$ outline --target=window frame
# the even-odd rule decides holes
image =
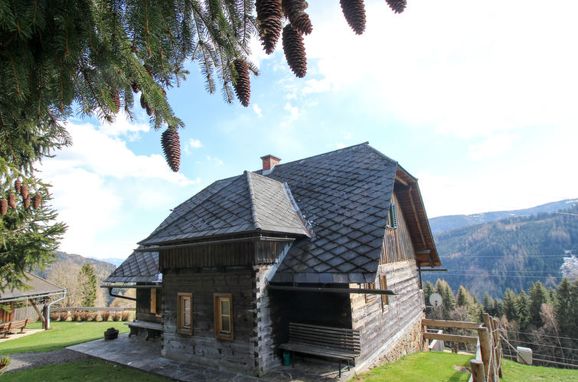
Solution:
[[[234,339],[234,319],[233,298],[231,293],[213,293],[214,313],[214,323],[215,335],[217,339],[230,341]],[[221,301],[228,300],[229,302],[229,312],[228,316],[229,324],[229,331],[224,333],[223,328],[223,322],[222,320],[224,316],[221,310]]]
[[[193,335],[193,302],[192,293],[186,292],[178,292],[177,295],[177,332],[180,334],[189,335]],[[183,310],[183,302],[185,299],[189,299],[190,309],[189,308],[190,316],[190,324],[188,327],[183,324],[185,320],[183,315],[187,313]]]
[[[149,307],[149,313],[158,316],[157,302],[158,296],[158,288],[150,288]]]

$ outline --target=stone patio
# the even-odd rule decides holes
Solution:
[[[117,340],[108,341],[98,340],[72,346],[66,348],[74,351],[111,362],[131,367],[170,378],[179,381],[209,381],[213,382],[220,381],[233,381],[237,382],[262,381],[278,382],[299,381],[334,382],[339,380],[337,362],[327,362],[297,358],[294,367],[279,367],[261,378],[225,370],[219,370],[187,364],[165,358],[160,356],[160,344],[159,340],[145,341],[143,337],[134,336],[129,339],[127,334],[121,334]],[[343,371],[341,380],[345,381],[353,376],[353,371]]]

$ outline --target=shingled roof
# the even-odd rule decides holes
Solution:
[[[31,273],[26,273],[24,283],[26,287],[7,290],[0,293],[0,302],[21,300],[45,297],[66,292],[66,289],[58,286],[46,280]]]
[[[151,235],[139,244],[146,245],[164,245],[223,235],[252,232],[260,230],[292,236],[296,239],[275,274],[273,282],[324,283],[360,283],[373,281],[377,270],[387,223],[387,215],[398,173],[407,173],[395,162],[366,143],[300,160],[276,165],[271,171],[246,172],[240,176],[217,181],[177,207]],[[423,215],[413,217],[422,232],[431,233],[424,210]],[[433,239],[418,249],[428,250],[437,258]],[[417,202],[422,207],[421,196]]]
[[[301,160],[277,165],[268,176],[278,180],[287,182],[306,219],[310,221],[314,235],[311,239],[295,241],[272,281],[280,282],[329,283],[369,282],[374,280],[377,269],[387,222],[388,209],[394,186],[397,163],[366,144],[359,145]]]
[[[210,186],[181,205],[147,238],[138,244],[145,245],[156,245],[179,242],[192,239],[210,238],[221,235],[237,234],[253,232],[265,232],[289,234],[300,236],[309,236],[309,232],[305,226],[297,206],[294,202],[290,190],[283,183],[252,172],[245,171],[243,175],[214,183]]]
[[[159,270],[158,257],[158,252],[146,252],[134,251],[119,267],[114,270],[108,278],[104,280],[102,286],[107,287],[119,284],[134,284],[138,283],[145,284],[160,284],[162,280],[162,276]]]

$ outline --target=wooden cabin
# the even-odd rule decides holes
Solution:
[[[159,270],[162,274],[163,355],[169,358],[260,375],[281,364],[282,349],[305,352],[305,356],[331,358],[329,352],[314,355],[316,341],[322,349],[331,341],[351,344],[351,349],[332,352],[334,356],[349,351],[355,367],[361,369],[383,357],[392,360],[419,349],[421,342],[421,323],[425,306],[418,273],[421,266],[441,266],[416,180],[397,163],[365,143],[285,164],[272,155],[264,156],[262,169],[215,182],[177,207],[140,245],[134,256],[138,259],[139,253],[158,252]],[[311,342],[306,347],[293,345],[299,335]]]

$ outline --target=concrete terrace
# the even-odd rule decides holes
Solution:
[[[163,376],[179,381],[209,381],[213,382],[220,381],[250,382],[259,381],[281,382],[298,381],[313,381],[320,382],[339,381],[338,374],[338,367],[336,362],[327,363],[308,360],[297,359],[294,367],[280,367],[260,378],[240,373],[235,373],[228,370],[220,370],[189,364],[183,363],[160,356],[160,344],[159,340],[146,341],[140,336],[129,338],[127,334],[121,334],[117,340],[107,341],[101,339],[68,347],[67,349],[107,361]],[[352,377],[353,371],[344,371],[341,380],[345,381]]]

